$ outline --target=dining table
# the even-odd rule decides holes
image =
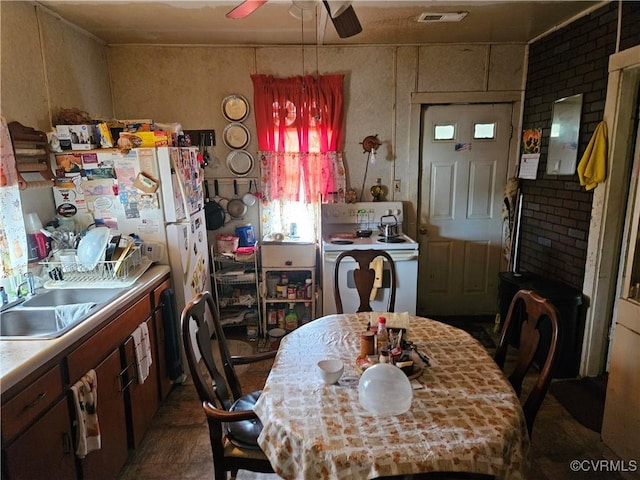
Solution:
[[[264,427],[257,441],[279,476],[286,479],[365,479],[433,472],[465,472],[490,475],[498,479],[522,479],[528,467],[530,443],[522,407],[510,383],[483,346],[467,332],[441,322],[404,313],[364,312],[327,315],[302,326],[283,337],[263,390],[254,408]],[[402,324],[404,337],[412,342],[430,361],[411,375],[412,399],[409,410],[399,415],[377,415],[364,408],[359,399],[359,381],[363,371],[355,364],[360,352],[360,337],[369,325],[376,325],[379,316],[386,316],[388,325]],[[322,382],[317,370],[317,362],[329,358],[341,359],[345,369],[338,383],[327,385]]]

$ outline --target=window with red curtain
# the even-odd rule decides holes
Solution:
[[[261,173],[261,188],[263,195],[262,233],[267,236],[279,233],[305,239],[317,239],[316,224],[320,201],[344,194],[345,186],[345,174],[342,158],[344,132],[343,87],[343,75],[303,76],[284,78],[262,75],[252,75],[254,90],[254,104]]]

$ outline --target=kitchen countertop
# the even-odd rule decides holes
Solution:
[[[78,341],[112,316],[114,308],[129,303],[143,292],[149,285],[158,281],[170,272],[168,265],[157,265],[150,268],[130,287],[126,288],[118,298],[100,308],[92,315],[62,336],[58,338],[46,340],[0,340],[0,393],[4,393],[25,377],[33,372]]]

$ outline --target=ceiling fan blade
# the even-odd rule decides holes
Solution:
[[[232,10],[226,14],[226,18],[235,19],[244,18],[249,15],[262,5],[268,1],[266,0],[245,0],[237,6]]]
[[[328,12],[332,22],[340,38],[348,38],[362,32],[362,27],[352,6],[350,5],[341,13],[333,18],[331,8],[327,0],[323,0],[323,3]]]

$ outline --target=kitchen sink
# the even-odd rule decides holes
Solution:
[[[123,289],[52,289],[39,293],[27,300],[21,305],[24,307],[54,307],[60,305],[65,305],[87,303],[93,303],[98,304],[105,303],[115,297],[120,295]]]
[[[53,289],[43,291],[19,304],[0,313],[0,340],[38,340],[58,338],[93,314],[98,306],[99,307],[122,294],[124,289]],[[56,322],[56,310],[63,319],[66,314],[66,322]]]
[[[56,319],[56,310],[54,307],[48,308],[29,308],[20,306],[6,311],[0,314],[0,338],[5,340],[26,339],[40,340],[43,339],[51,339],[59,337],[88,317],[93,313],[94,307],[83,315],[76,318],[71,322],[63,326],[58,327]]]

